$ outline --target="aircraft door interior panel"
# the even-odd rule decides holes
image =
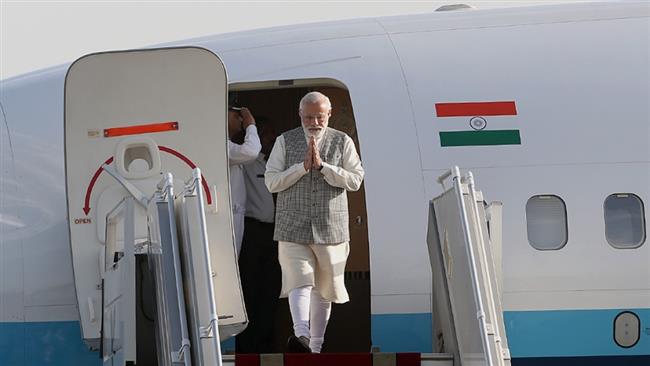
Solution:
[[[214,287],[219,319],[219,333],[223,340],[244,330],[247,320],[241,290],[234,243],[228,167],[226,115],[227,81],[224,67],[220,59],[208,50],[190,47],[103,53],[86,56],[73,63],[66,78],[65,101],[65,136],[66,182],[73,263],[83,338],[92,343],[99,339],[102,309],[102,272],[97,268],[104,248],[105,225],[101,223],[128,198],[134,203],[134,230],[128,235],[135,236],[135,255],[151,237],[144,225],[153,218],[146,210],[154,200],[153,192],[162,190],[163,173],[171,173],[174,178],[171,182],[179,193],[183,188],[182,183],[192,176],[194,167],[201,168],[207,230],[210,246],[210,259],[214,273]],[[135,337],[135,324],[126,322],[126,361],[135,359],[135,351],[129,337]],[[128,285],[132,289],[123,293],[135,307],[135,286]],[[127,232],[115,231],[111,240],[126,241]],[[109,264],[118,262],[123,254],[113,253],[116,257],[104,258]]]

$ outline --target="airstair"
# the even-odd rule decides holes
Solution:
[[[473,365],[510,366],[510,356],[503,318],[503,311],[500,298],[501,288],[500,272],[501,224],[501,204],[497,202],[487,205],[484,201],[482,193],[477,189],[471,171],[462,177],[459,167],[454,167],[438,178],[444,192],[431,200],[427,239],[432,267],[434,343],[434,349],[452,354],[456,365],[469,366]],[[451,179],[451,186],[444,185]]]
[[[433,269],[434,354],[402,353],[222,355],[219,342],[240,333],[248,323],[240,284],[234,240],[228,171],[226,113],[227,81],[223,64],[212,52],[198,48],[170,48],[94,54],[81,58],[72,65],[66,77],[65,120],[66,183],[71,247],[83,340],[100,352],[103,365],[264,365],[415,365],[508,366],[510,361],[500,302],[500,243],[500,205],[484,205],[481,192],[476,189],[471,172],[462,177],[457,166],[439,178],[444,192],[431,201],[427,242]]]
[[[103,277],[103,314],[101,350],[105,365],[124,365],[125,324],[130,320],[136,323],[133,301],[128,301],[130,292],[133,288],[134,248],[139,247],[141,254],[145,247],[149,267],[153,276],[156,298],[155,333],[158,365],[181,365],[190,366],[193,358],[198,365],[221,365],[217,309],[213,288],[213,272],[209,261],[210,253],[205,215],[204,197],[201,188],[201,170],[195,167],[181,194],[174,195],[173,176],[168,172],[157,185],[154,194],[142,202],[133,197],[125,197],[106,217],[107,238],[105,249],[105,271]],[[140,203],[146,210],[149,236],[146,242],[137,243],[134,236],[135,226],[134,207]],[[119,225],[123,227],[123,240],[118,243],[116,232]],[[126,186],[129,182],[117,175],[116,179]],[[141,192],[132,191],[142,198]]]

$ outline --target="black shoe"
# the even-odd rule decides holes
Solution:
[[[311,353],[309,346],[309,339],[304,336],[296,337],[295,335],[291,335],[288,339],[287,343],[288,353]]]

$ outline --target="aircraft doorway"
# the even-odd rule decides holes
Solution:
[[[333,304],[332,316],[328,325],[323,352],[369,352],[371,347],[370,326],[370,276],[367,219],[364,185],[356,192],[348,192],[350,226],[350,252],[345,272],[345,283],[351,299],[347,304]],[[288,80],[254,83],[246,83],[230,85],[230,93],[236,93],[239,103],[243,106],[249,107],[256,118],[267,120],[279,134],[301,125],[298,110],[299,101],[307,92],[318,91],[330,97],[333,108],[329,127],[345,132],[352,138],[362,159],[350,95],[348,91],[342,83],[329,79]],[[286,352],[286,339],[293,333],[292,323],[287,299],[280,299],[277,305],[274,322],[273,352]]]

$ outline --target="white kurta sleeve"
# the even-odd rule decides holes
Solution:
[[[349,191],[356,191],[360,188],[364,175],[364,171],[359,157],[355,148],[353,140],[347,135],[346,137],[343,154],[343,163],[341,167],[336,166],[323,162],[321,172],[323,175],[326,182],[332,186],[343,188]]]
[[[246,130],[244,141],[242,145],[236,144],[229,140],[228,141],[229,165],[235,165],[245,163],[256,159],[261,149],[261,143],[255,125],[249,125]]]
[[[283,135],[277,138],[266,165],[265,178],[265,183],[268,189],[271,193],[275,193],[283,191],[287,189],[297,182],[301,177],[305,175],[308,171],[304,169],[304,164],[301,162],[293,165],[287,168],[285,158],[285,143]]]

